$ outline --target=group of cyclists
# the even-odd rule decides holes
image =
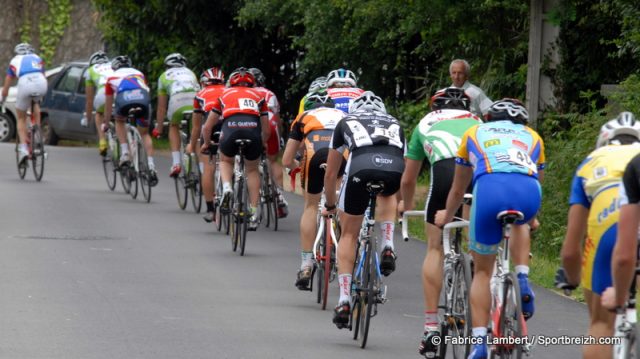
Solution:
[[[165,69],[158,81],[156,128],[151,132],[150,88],[144,74],[133,67],[131,60],[123,55],[110,59],[102,50],[91,55],[86,78],[87,92],[86,115],[94,112],[101,156],[107,152],[104,130],[113,115],[121,145],[120,167],[131,163],[124,125],[131,108],[143,108],[135,120],[146,147],[153,186],[159,182],[153,159],[152,136],[161,136],[166,117],[172,158],[171,177],[181,172],[179,127],[185,111],[193,111],[191,139],[188,150],[200,156],[203,192],[207,206],[205,221],[214,222],[214,167],[208,155],[220,152],[221,206],[228,208],[233,186],[232,179],[238,139],[250,140],[243,150],[249,194],[250,230],[257,229],[260,180],[258,161],[265,153],[277,185],[282,192],[284,169],[293,176],[299,172],[305,205],[300,218],[300,267],[296,269],[295,286],[302,291],[310,288],[314,265],[313,243],[316,233],[316,218],[322,194],[326,197],[322,215],[337,215],[341,231],[337,252],[339,294],[332,321],[339,328],[347,327],[352,310],[350,300],[357,239],[368,203],[367,182],[376,181],[385,185],[377,200],[376,218],[381,232],[380,273],[388,277],[397,268],[393,237],[397,213],[413,209],[416,181],[426,161],[430,169],[430,186],[424,209],[427,251],[422,267],[425,314],[419,353],[428,358],[435,357],[440,336],[438,310],[443,271],[442,227],[457,217],[469,218],[469,248],[472,254],[474,271],[469,297],[474,341],[469,358],[488,358],[487,328],[491,303],[490,282],[503,227],[496,214],[508,209],[521,212],[525,217],[513,226],[510,247],[520,290],[524,319],[530,319],[535,312],[534,294],[529,283],[530,232],[539,226],[536,216],[542,200],[541,186],[545,165],[544,143],[538,133],[528,126],[529,115],[521,100],[507,98],[492,103],[479,89],[468,83],[468,63],[454,59],[449,70],[454,84],[436,92],[430,100],[430,112],[419,122],[407,142],[401,123],[387,112],[383,99],[358,87],[356,74],[342,67],[314,80],[300,103],[299,113],[292,122],[280,164],[282,124],[277,96],[265,87],[266,78],[259,69],[238,67],[227,77],[218,66],[204,70],[199,78],[187,67],[187,58],[176,52],[164,58]],[[612,336],[615,310],[622,307],[627,297],[637,257],[636,241],[640,219],[640,123],[627,111],[602,126],[595,149],[577,169],[572,186],[566,239],[562,248],[563,268],[558,273],[558,288],[570,289],[583,285],[591,319],[589,333],[595,336]],[[4,99],[13,79],[18,77],[18,130],[21,158],[25,158],[25,115],[33,93],[46,93],[43,63],[29,44],[17,45],[1,92]],[[584,358],[605,358],[611,355],[611,347],[585,346]],[[288,216],[287,204],[281,194],[279,217]],[[461,205],[465,193],[473,194],[472,206]]]

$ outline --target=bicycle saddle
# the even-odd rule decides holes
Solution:
[[[248,139],[236,139],[235,142],[236,145],[241,146],[241,147],[250,145],[252,142],[252,140]]]
[[[522,212],[515,210],[507,210],[499,212],[496,218],[500,221],[505,224],[513,224],[518,221],[522,221],[524,219],[524,215]]]
[[[140,117],[142,116],[144,112],[143,108],[139,107],[133,107],[129,109],[128,113],[130,117]]]
[[[368,192],[371,192],[376,194],[381,192],[383,191],[385,186],[384,181],[379,180],[377,181],[368,181],[366,184],[366,188]]]

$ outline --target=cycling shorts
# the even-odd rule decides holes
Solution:
[[[210,152],[212,155],[216,155],[219,147],[220,132],[222,128],[222,122],[219,121],[214,127],[211,134],[210,141],[214,143],[212,145],[210,148]],[[200,136],[200,144],[205,143],[204,138],[204,133],[201,129]]]
[[[611,260],[616,239],[617,233],[617,222],[607,228],[603,228],[604,232],[600,235],[596,235],[594,239],[588,235],[585,243],[581,275],[582,275],[581,282],[582,287],[595,293],[601,295],[607,287],[612,286]]]
[[[498,213],[505,210],[516,210],[523,213],[524,219],[516,224],[523,224],[532,219],[540,208],[541,200],[541,189],[538,180],[530,176],[517,173],[490,173],[478,177],[475,182],[473,192],[473,203],[471,208],[470,237],[470,249],[480,254],[495,254],[502,239],[502,224],[497,218]]]
[[[303,158],[301,165],[303,169],[300,179],[301,181],[301,187],[306,190],[307,193],[312,194],[318,194],[323,191],[324,185],[325,169],[320,167],[321,165],[326,163],[328,156],[329,150],[328,146],[315,151],[307,149]],[[338,173],[338,177],[341,177],[344,173],[346,165],[346,161],[344,159]]]
[[[94,97],[93,108],[96,112],[97,113],[103,114],[104,112],[104,107],[106,99],[105,92],[105,87],[100,87],[102,88],[98,89]]]
[[[240,114],[236,114],[224,119],[220,136],[219,149],[221,153],[228,157],[234,157],[238,152],[238,148],[234,141],[238,139],[248,139],[252,141],[251,145],[247,146],[244,150],[244,157],[248,160],[255,160],[259,158],[262,152],[262,137],[259,117],[254,115]]]
[[[395,194],[399,190],[403,169],[404,171],[404,161],[402,149],[391,146],[381,145],[383,146],[369,146],[356,149],[351,153],[346,166],[345,175],[346,179],[343,180],[339,199],[338,207],[346,213],[353,215],[363,215],[369,203],[369,193],[367,192],[366,185],[368,181],[384,181],[384,189],[381,193],[382,196],[390,196]]]
[[[270,136],[267,141],[267,148],[266,153],[270,156],[277,155],[280,150],[280,134],[279,134],[277,122],[269,120],[270,130]]]
[[[181,122],[183,119],[183,111],[193,111],[193,104],[196,93],[194,92],[182,92],[172,95],[169,99],[168,104],[167,117],[171,125],[175,125],[180,126]]]
[[[438,210],[442,210],[446,208],[447,197],[452,185],[455,171],[455,158],[450,158],[435,162],[431,167],[430,174],[430,183],[429,192],[425,204],[425,222],[435,225],[435,215]],[[467,189],[467,193],[472,193],[472,188],[470,185]],[[460,209],[455,215],[459,217],[462,215]]]
[[[32,98],[35,102],[39,103],[46,94],[48,85],[45,76],[39,72],[32,72],[19,77],[17,85],[17,90],[16,103],[15,107],[19,110],[26,112],[31,106],[31,102]]]
[[[142,108],[142,114],[136,118],[135,125],[139,127],[149,128],[150,124],[150,101],[149,92],[144,89],[134,89],[125,91],[118,92],[115,98],[115,114],[126,118],[131,108],[139,107]]]

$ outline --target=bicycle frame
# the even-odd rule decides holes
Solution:
[[[317,249],[321,241],[323,232],[325,228],[328,219],[329,225],[329,231],[332,243],[335,249],[337,258],[338,244],[337,237],[334,229],[333,222],[333,216],[329,216],[326,221],[320,214],[324,208],[325,201],[327,200],[323,191],[320,201],[318,205],[318,215],[320,219],[312,251],[314,256],[314,260],[319,261],[317,254],[318,250]]]
[[[638,266],[635,271],[634,279],[629,292],[629,296],[626,302],[626,308],[616,314],[614,337],[621,339],[613,345],[613,359],[625,359],[632,358],[632,353],[636,353],[633,357],[637,358],[639,354],[638,351],[638,341],[639,339],[636,332],[637,323],[636,300],[636,282],[635,278],[640,273],[640,269]]]
[[[367,242],[371,243],[371,247],[373,248],[374,261],[376,277],[372,279],[378,283],[382,283],[382,276],[379,263],[379,255],[375,249],[377,248],[377,239],[373,235],[373,230],[375,223],[375,195],[370,200],[370,201],[364,216],[361,231],[359,238],[359,246],[360,250],[357,263],[355,268],[354,275],[361,282],[365,274],[362,270],[367,256],[372,254],[367,252]],[[382,303],[386,302],[386,286],[382,289],[378,296],[381,302]],[[372,295],[376,295],[376,293],[372,293]]]

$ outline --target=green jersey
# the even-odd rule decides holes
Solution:
[[[176,68],[170,68],[161,75],[158,81],[158,95],[165,95],[172,96],[178,93],[192,92],[196,92],[200,89],[196,75],[192,71],[185,67],[178,67]]]
[[[94,64],[85,72],[85,85],[95,87],[98,91],[104,88],[108,78],[114,73],[109,62],[106,63]]]
[[[455,158],[462,137],[466,130],[475,125],[481,123],[480,118],[470,112],[461,110],[439,110],[431,112],[424,117],[413,131],[406,156],[409,159],[421,161],[427,158],[431,164],[444,159]]]

